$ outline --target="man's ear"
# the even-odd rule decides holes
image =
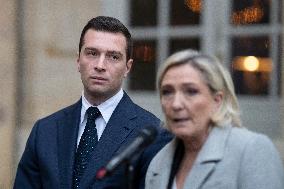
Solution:
[[[126,70],[124,74],[124,77],[128,77],[127,76],[130,71],[132,67],[133,61],[133,59],[129,59],[126,64]]]
[[[80,54],[81,53],[77,52],[77,60],[76,60],[78,72],[80,72]]]

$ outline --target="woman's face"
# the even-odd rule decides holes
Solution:
[[[206,138],[208,134],[208,130],[212,114],[217,110],[222,100],[222,96],[220,92],[213,94],[211,92],[202,76],[200,71],[188,64],[184,64],[171,67],[165,73],[161,83],[160,94],[162,109],[166,118],[166,123],[171,132],[175,134],[179,138],[184,140],[199,139]]]

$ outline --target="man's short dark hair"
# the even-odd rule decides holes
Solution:
[[[131,57],[132,59],[133,44],[130,32],[129,31],[124,24],[123,24],[117,19],[112,17],[104,16],[99,16],[94,18],[93,18],[90,20],[88,22],[84,27],[81,33],[79,45],[79,54],[81,51],[81,49],[84,44],[84,37],[86,32],[90,29],[92,29],[98,31],[114,33],[119,33],[123,34],[126,38],[127,45],[126,50],[126,57],[128,61]]]

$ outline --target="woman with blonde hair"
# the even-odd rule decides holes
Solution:
[[[157,87],[159,91],[162,109],[165,116],[165,122],[164,126],[175,135],[174,139],[158,152],[151,162],[148,168],[145,183],[147,189],[222,189],[284,189],[284,175],[283,166],[279,154],[270,139],[264,135],[252,132],[242,127],[239,115],[239,108],[232,80],[229,73],[216,58],[205,55],[193,50],[183,50],[172,55],[160,66],[157,76]]]

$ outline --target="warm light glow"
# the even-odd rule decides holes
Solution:
[[[145,63],[152,63],[154,59],[154,57],[155,57],[153,48],[151,46],[143,45],[139,45],[141,46],[137,46],[134,50],[134,55],[135,59],[142,61]]]
[[[272,70],[272,62],[271,58],[265,57],[246,56],[238,56],[233,59],[233,63],[232,65],[234,70],[238,71],[249,72],[271,72]]]
[[[200,0],[186,0],[184,1],[186,5],[192,12],[197,12],[198,14],[201,10],[202,5],[202,1]]]
[[[256,23],[260,21],[264,15],[264,12],[262,8],[258,5],[255,5],[244,9],[243,10],[234,12],[231,19],[233,24],[243,24],[252,23]]]
[[[249,56],[245,58],[243,62],[244,66],[245,69],[249,71],[257,71],[259,67],[259,60],[254,56]]]

